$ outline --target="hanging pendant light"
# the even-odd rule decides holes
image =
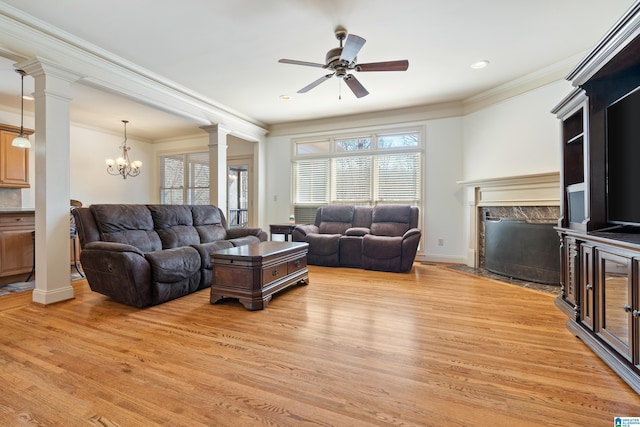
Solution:
[[[137,160],[132,162],[129,159],[129,153],[130,147],[127,146],[126,126],[128,122],[127,120],[122,120],[124,127],[124,143],[119,147],[122,151],[121,156],[115,160],[111,159],[106,159],[105,162],[107,166],[107,172],[112,175],[120,175],[125,179],[129,176],[134,177],[139,175],[142,166],[142,162]]]
[[[22,70],[16,70],[21,76],[21,84],[22,88],[21,95],[21,122],[20,133],[17,137],[12,140],[12,146],[22,148],[30,148],[31,146],[30,140],[25,136],[24,131],[23,121],[24,117],[24,76],[27,74]]]

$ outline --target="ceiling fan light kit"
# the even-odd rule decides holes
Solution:
[[[299,90],[298,93],[305,93],[319,85],[330,78],[335,76],[343,80],[358,99],[369,94],[366,89],[350,71],[362,72],[383,71],[406,71],[409,65],[408,60],[389,61],[357,64],[357,55],[365,43],[365,39],[353,34],[347,34],[347,30],[342,27],[337,27],[335,31],[335,36],[340,41],[340,46],[332,49],[327,52],[325,59],[325,64],[303,61],[287,59],[279,59],[280,63],[308,66],[326,69],[332,72],[323,76]]]

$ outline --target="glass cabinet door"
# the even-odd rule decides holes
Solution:
[[[598,282],[599,310],[597,318],[598,326],[598,334],[609,344],[628,359],[632,361],[631,347],[633,308],[631,289],[631,281],[632,263],[630,258],[604,251],[598,251]]]

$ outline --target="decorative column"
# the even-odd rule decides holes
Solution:
[[[215,205],[223,211],[227,217],[227,137],[230,132],[219,124],[212,124],[214,125],[200,127],[209,133],[209,144],[210,176],[210,203]]]
[[[80,75],[41,58],[34,58],[16,65],[35,79],[35,228],[36,232],[35,247],[36,281],[32,297],[33,301],[45,305],[73,298],[74,293],[70,278],[70,262],[69,255],[70,247],[69,226],[70,204],[70,116],[71,84],[79,79]]]

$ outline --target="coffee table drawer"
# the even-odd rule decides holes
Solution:
[[[263,269],[262,274],[262,281],[263,285],[265,285],[288,275],[287,263],[283,263]]]
[[[287,268],[288,272],[288,274],[291,274],[295,272],[303,269],[307,267],[306,256],[302,257],[295,260],[289,261]]]

